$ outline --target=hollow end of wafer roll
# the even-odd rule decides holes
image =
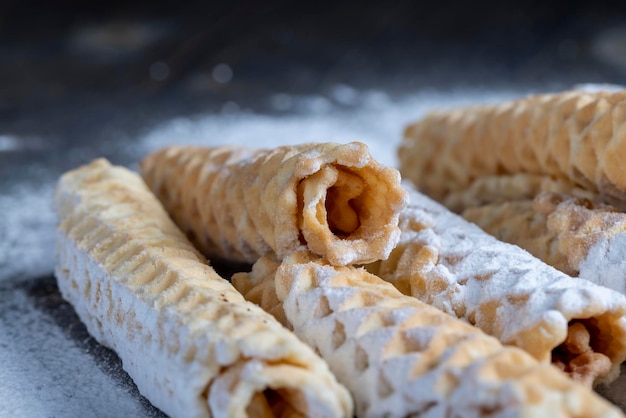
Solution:
[[[282,362],[274,364],[256,360],[250,360],[244,363],[239,363],[219,375],[207,389],[206,395],[209,407],[215,417],[232,417],[269,418],[330,417],[348,409],[344,406],[334,405],[328,399],[326,387],[322,381],[315,385],[311,385],[311,375],[298,366]]]
[[[517,336],[517,339],[529,341],[522,347],[539,361],[550,362],[574,380],[588,387],[611,383],[619,376],[621,364],[626,360],[626,321],[623,310],[618,310],[606,313],[598,313],[592,308],[587,311],[573,315],[565,309],[561,313],[554,315],[547,314],[542,322],[535,327],[526,330]],[[562,325],[562,320],[567,320],[567,328]],[[506,344],[519,345],[508,340]],[[541,336],[552,335],[543,339]]]
[[[393,283],[402,293],[413,296],[468,321],[506,344],[521,347],[541,362],[553,362],[573,378],[589,386],[610,382],[618,376],[620,364],[626,359],[626,330],[623,317],[626,313],[626,300],[623,295],[584,280],[573,279],[542,263],[520,249],[498,241],[427,199],[420,200],[420,194],[411,194],[412,206],[400,216],[401,241],[387,260],[367,265],[367,270]],[[502,221],[506,227],[507,216],[503,216]],[[524,224],[527,230],[533,226]]]
[[[372,159],[366,145],[361,143],[351,143],[338,146],[330,158],[322,166],[311,169],[306,166],[320,164],[313,158],[309,161],[303,160],[301,164],[302,174],[297,186],[298,222],[301,243],[306,245],[310,251],[327,259],[333,265],[344,265],[352,263],[366,263],[386,258],[399,239],[398,214],[408,203],[407,193],[401,188],[399,173],[393,168],[381,166]]]
[[[620,416],[618,410],[592,392],[573,382],[547,364],[541,364],[521,349],[501,346],[496,339],[487,336],[477,329],[413,298],[404,297],[388,283],[362,270],[351,267],[331,266],[325,261],[309,253],[297,252],[284,259],[282,264],[266,259],[260,259],[261,266],[254,272],[252,281],[275,281],[277,295],[283,302],[295,329],[303,339],[320,351],[338,377],[352,391],[359,416],[440,416],[449,415],[496,416]]]
[[[552,351],[552,363],[566,373],[573,379],[589,387],[595,386],[599,384],[607,384],[615,380],[619,376],[621,363],[626,359],[626,336],[624,330],[624,317],[619,322],[609,315],[601,315],[597,317],[571,320],[568,325],[568,332],[565,341]]]
[[[174,224],[140,177],[126,169],[100,160],[63,175],[54,194],[58,217],[56,274],[60,292],[74,307],[77,314],[97,341],[115,351],[142,394],[167,415],[183,417],[298,417],[302,416],[351,417],[353,406],[347,390],[338,384],[325,363],[291,333],[283,328],[265,312],[248,302],[224,279],[213,270]]]
[[[235,261],[254,263],[259,257],[273,253],[278,260],[303,247],[337,265],[364,263],[386,258],[399,239],[398,214],[408,203],[407,195],[400,184],[400,174],[396,169],[380,165],[371,155],[366,144],[355,142],[346,144],[315,143],[269,149],[170,147],[149,155],[141,164],[143,178],[166,208],[172,217],[207,257],[220,257]]]

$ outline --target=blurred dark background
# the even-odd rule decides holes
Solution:
[[[557,88],[581,81],[623,83],[626,78],[626,4],[583,1],[558,2],[434,1],[355,2],[322,0],[314,3],[237,1],[198,1],[156,2],[152,1],[4,0],[0,6],[0,116],[4,122],[49,113],[53,117],[123,104],[130,108],[146,104],[153,108],[175,104],[192,111],[199,106],[208,111],[231,99],[251,107],[264,107],[259,97],[274,92],[322,92],[332,84],[345,83],[357,88],[377,88],[399,93],[429,87],[521,85],[538,88]]]
[[[356,89],[377,89],[396,96],[426,89],[443,91],[460,87],[541,91],[564,89],[583,82],[626,84],[626,2],[611,3],[574,0],[567,3],[536,1],[519,2],[438,0],[434,1],[353,2],[321,0],[313,3],[284,1],[264,2],[240,0],[159,2],[144,0],[125,1],[119,0],[5,0],[0,3],[0,165],[16,164],[13,160],[32,161],[33,156],[23,154],[33,150],[60,149],[115,140],[122,133],[129,139],[160,121],[175,117],[219,112],[228,107],[263,112],[275,112],[268,98],[278,93],[326,95],[335,85],[346,85]],[[1,135],[10,135],[14,145],[3,147]]]

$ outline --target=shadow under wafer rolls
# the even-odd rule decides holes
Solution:
[[[273,312],[303,340],[315,348],[327,362],[337,377],[351,392],[355,401],[357,416],[366,417],[444,416],[491,417],[553,416],[558,417],[594,417],[623,416],[619,410],[590,390],[575,382],[550,365],[540,363],[524,351],[514,347],[508,347],[474,327],[414,298],[403,295],[392,285],[360,268],[349,266],[332,266],[326,261],[309,253],[299,252],[288,256],[280,264],[265,256],[255,264],[251,273],[238,273],[233,278],[233,284],[248,299]]]
[[[352,416],[352,402],[348,393],[336,380],[324,362],[309,348],[258,306],[248,302],[225,280],[218,276],[170,219],[163,208],[138,175],[120,167],[114,167],[104,160],[96,161],[64,175],[58,183],[55,196],[56,211],[60,219],[57,234],[58,263],[56,273],[61,293],[73,306],[93,337],[99,342],[115,351],[142,394],[156,406],[173,417],[253,417]]]
[[[338,265],[370,262],[387,257],[399,238],[398,213],[406,204],[406,196],[400,185],[399,173],[395,169],[381,166],[370,155],[366,145],[360,143],[340,144],[322,143],[280,147],[273,149],[171,147],[148,156],[142,163],[142,176],[176,222],[208,257],[220,257],[236,261],[253,262],[263,255],[274,254],[279,259],[298,249],[306,248]]]
[[[537,95],[496,105],[478,106],[431,113],[421,120],[407,127],[399,152],[400,168],[403,177],[414,182],[420,190],[438,200],[444,199],[448,193],[465,189],[476,179],[485,176],[527,173],[567,180],[580,187],[611,199],[626,200],[626,97],[626,92],[597,92],[569,91],[564,93]]]
[[[573,378],[589,385],[610,382],[618,376],[620,365],[626,357],[626,298],[619,293],[584,280],[574,279],[540,261],[519,247],[501,242],[407,185],[411,203],[400,215],[401,240],[389,258],[367,266],[368,270],[393,283],[405,294],[409,294],[452,315],[462,318],[505,343],[523,348],[540,361],[550,361],[559,366]]]

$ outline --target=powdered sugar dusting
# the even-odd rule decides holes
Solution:
[[[22,281],[50,274],[53,268],[55,256],[54,249],[54,229],[55,217],[51,209],[52,193],[52,187],[38,186],[21,186],[16,188],[10,193],[0,196],[0,212],[4,218],[0,224],[0,270],[6,279]]]
[[[567,333],[567,324],[571,319],[596,317],[608,312],[615,316],[599,320],[599,327],[609,334],[612,326],[616,326],[626,336],[626,329],[617,321],[626,311],[626,298],[618,293],[583,280],[576,280],[543,263],[518,247],[501,242],[481,230],[405,184],[411,191],[409,208],[400,215],[400,223],[403,233],[396,252],[427,245],[436,254],[419,267],[419,278],[411,280],[411,288],[416,297],[453,315],[461,316],[506,343],[522,347],[540,359],[549,360],[553,349],[561,343]],[[384,277],[394,281],[410,272],[398,262],[398,269],[386,268],[389,274]],[[626,355],[626,346],[622,349],[616,368]],[[425,291],[417,284],[423,282],[430,291]],[[392,254],[391,263],[397,262],[399,256]],[[406,253],[412,257],[416,253]]]
[[[357,141],[366,143],[375,159],[385,165],[396,166],[396,148],[401,139],[404,126],[433,108],[455,107],[480,102],[495,102],[518,96],[521,92],[509,91],[460,90],[447,93],[427,91],[396,99],[381,91],[356,92],[343,84],[337,90],[343,101],[350,95],[350,101],[356,105],[347,109],[340,103],[327,102],[328,111],[317,112],[297,104],[310,103],[315,96],[289,96],[289,101],[299,113],[276,115],[259,114],[247,111],[218,115],[209,115],[196,118],[179,118],[165,122],[148,133],[142,138],[136,150],[139,155],[173,144],[198,144],[213,146],[228,144],[261,147],[273,147],[281,145],[292,145],[309,142],[333,142],[344,143]]]
[[[587,280],[602,285],[620,292],[626,295],[626,231],[612,236],[604,236],[596,243],[591,247],[586,257],[579,266],[579,278]]]
[[[3,416],[37,417],[52,416],[64,417],[83,416],[151,416],[138,397],[114,379],[111,372],[100,369],[96,364],[91,354],[79,348],[42,312],[36,310],[23,292],[19,291],[13,293],[9,301],[0,290],[0,306],[4,313],[0,320],[0,340],[7,343],[0,344],[0,378],[4,383],[0,392],[0,401]],[[61,401],[69,398],[71,402]],[[17,323],[21,326],[11,326]]]

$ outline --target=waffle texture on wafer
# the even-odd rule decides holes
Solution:
[[[404,178],[413,180],[423,192],[441,201],[451,191],[463,190],[477,178],[493,175],[521,173],[537,174],[558,179],[565,179],[585,189],[608,197],[626,200],[626,97],[626,92],[597,92],[569,91],[564,93],[537,95],[496,105],[477,106],[448,111],[434,112],[406,128],[404,140],[399,150],[400,170]]]
[[[441,199],[441,203],[453,212],[460,213],[467,209],[488,204],[527,200],[532,199],[541,192],[562,193],[585,199],[596,200],[600,199],[598,194],[580,187],[567,180],[553,178],[541,175],[522,173],[507,175],[485,176],[476,179],[466,188],[449,192]],[[621,205],[617,200],[612,199],[610,203]]]
[[[594,202],[588,199],[562,194],[542,192],[533,199],[489,204],[467,209],[462,215],[467,219],[503,241],[518,245],[549,264],[570,275],[596,283],[626,294],[626,214],[608,205]]]
[[[405,294],[409,294],[452,315],[463,318],[504,343],[521,347],[541,361],[550,361],[559,365],[575,379],[590,384],[611,382],[619,373],[619,367],[626,357],[626,298],[619,293],[584,280],[574,279],[540,261],[519,247],[501,242],[407,185],[410,192],[410,206],[400,214],[401,240],[388,259],[367,266],[368,270],[393,283]],[[574,333],[582,345],[576,348],[570,343]]]
[[[233,276],[233,283],[242,293],[266,309],[277,310],[274,304],[279,303],[285,319],[299,337],[314,347],[328,363],[337,377],[353,393],[358,417],[450,416],[477,417],[532,417],[536,416],[579,417],[622,416],[621,412],[587,388],[571,380],[550,365],[540,363],[521,349],[506,346],[472,326],[415,299],[401,294],[395,287],[362,269],[349,266],[335,266],[309,253],[294,253],[280,264],[264,256],[255,264],[251,273],[241,273]]]
[[[214,148],[170,147],[148,156],[142,163],[142,174],[146,182],[159,198],[174,220],[192,239],[206,256],[253,263],[262,255],[272,254],[279,259],[298,249],[306,248],[338,265],[369,262],[386,258],[398,239],[397,214],[406,204],[406,196],[399,183],[399,173],[394,169],[379,165],[371,156],[366,146],[360,143],[340,144],[321,143],[282,147],[266,150],[258,150],[229,147]]]
[[[225,280],[218,276],[170,219],[163,208],[138,175],[120,167],[114,167],[104,160],[96,161],[64,175],[58,183],[55,195],[55,207],[60,220],[57,232],[58,261],[56,275],[62,296],[71,303],[93,337],[99,342],[115,351],[142,394],[171,417],[253,417],[352,416],[352,402],[348,393],[336,380],[324,362],[309,348],[258,306],[248,302]]]

